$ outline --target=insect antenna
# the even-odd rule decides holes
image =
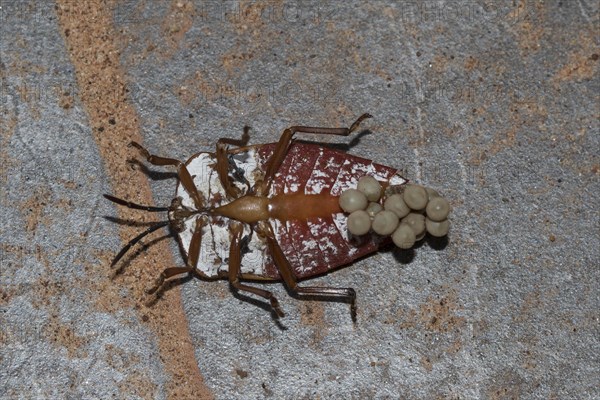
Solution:
[[[148,228],[143,232],[129,241],[114,258],[111,264],[111,268],[126,254],[129,249],[147,235],[161,228],[170,224],[170,221],[161,221],[156,223]]]
[[[141,205],[128,201],[106,194],[102,195],[107,199],[117,204],[125,206],[129,208],[147,211],[152,212],[160,212],[169,211],[172,209],[169,207],[157,207],[151,206]]]
[[[168,220],[166,221],[161,221],[149,227],[143,232],[129,241],[114,258],[111,264],[111,268],[125,255],[130,248],[140,241],[143,237],[165,226],[169,225],[172,222]],[[107,199],[117,204],[125,206],[132,209],[142,210],[150,212],[162,212],[171,211],[172,207],[158,207],[141,205],[125,200],[106,194],[102,195]]]

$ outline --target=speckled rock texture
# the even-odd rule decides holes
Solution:
[[[354,1],[325,3],[312,1],[1,1],[0,15],[0,398],[255,399],[517,399],[592,399],[600,397],[599,240],[599,9],[595,1]],[[344,127],[365,111],[374,115],[352,137],[301,136],[400,170],[404,177],[440,191],[452,206],[451,231],[446,241],[425,241],[410,252],[390,249],[365,257],[344,268],[300,284],[354,287],[358,298],[357,323],[353,324],[346,304],[293,298],[281,283],[255,284],[275,293],[287,317],[277,321],[262,300],[232,293],[227,282],[190,279],[170,286],[159,300],[147,307],[145,291],[165,268],[185,265],[178,247],[166,228],[145,239],[111,271],[110,260],[127,241],[164,216],[115,206],[101,197],[104,192],[143,204],[169,205],[177,185],[173,169],[148,166],[128,144],[133,139],[158,155],[184,160],[201,151],[212,151],[219,137],[239,138],[247,124],[253,143],[276,142],[284,128],[294,125]]]

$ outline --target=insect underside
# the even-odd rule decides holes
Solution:
[[[350,303],[352,317],[355,321],[355,291],[351,288],[300,286],[298,280],[325,273],[374,251],[392,239],[398,246],[397,237],[413,239],[409,246],[425,234],[425,221],[429,233],[431,224],[447,224],[447,214],[428,212],[435,202],[441,202],[430,191],[421,211],[422,189],[407,189],[404,197],[409,206],[413,197],[417,198],[416,206],[404,207],[411,212],[403,216],[383,209],[389,198],[397,198],[407,182],[395,169],[377,164],[372,161],[320,146],[293,142],[293,136],[297,132],[346,136],[358,128],[360,122],[371,115],[363,114],[348,128],[330,128],[295,126],[285,129],[278,143],[246,146],[246,133],[242,140],[219,139],[216,153],[203,152],[193,156],[185,163],[172,159],[152,155],[138,143],[132,143],[151,164],[177,166],[179,181],[171,207],[152,207],[139,205],[108,195],[104,197],[118,204],[151,212],[168,211],[169,220],[154,225],[130,241],[114,259],[113,265],[144,236],[169,224],[177,231],[181,247],[186,258],[186,266],[169,268],[162,272],[149,293],[156,296],[168,279],[193,272],[205,278],[227,278],[235,290],[249,292],[268,300],[277,316],[285,315],[271,292],[245,282],[249,280],[282,280],[294,295],[335,299]],[[340,200],[358,192],[358,203],[366,204],[359,190],[367,180],[380,188],[380,195],[369,194],[369,208],[355,209]],[[361,230],[358,236],[354,221],[362,221]],[[395,230],[394,235],[384,233],[381,226]],[[435,216],[440,222],[429,220]]]

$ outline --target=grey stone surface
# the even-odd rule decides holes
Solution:
[[[238,137],[244,125],[251,126],[252,143],[275,142],[284,128],[294,124],[344,126],[365,111],[375,115],[363,125],[370,131],[348,151],[403,170],[406,178],[439,189],[454,205],[449,243],[441,248],[425,243],[410,254],[385,250],[310,283],[356,288],[358,296],[358,323],[353,326],[346,304],[300,301],[289,297],[281,284],[269,284],[288,315],[278,325],[264,308],[231,295],[226,282],[187,281],[180,287],[200,370],[216,398],[572,398],[599,398],[599,148],[598,4],[586,1],[554,2],[350,2],[320,5],[316,2],[196,2],[179,10],[178,2],[121,1],[112,12],[122,46],[121,59],[146,146],[154,153],[184,160],[194,152],[211,150],[219,137]],[[52,2],[1,2],[0,51],[1,207],[0,244],[0,398],[141,398],[122,387],[137,375],[156,386],[152,398],[165,398],[166,376],[153,334],[138,323],[134,308],[100,313],[94,306],[100,295],[77,283],[109,266],[97,261],[99,252],[117,252],[121,245],[115,225],[103,217],[116,212],[100,195],[111,190],[82,105]],[[151,182],[157,205],[169,204],[176,182],[160,178]],[[77,328],[59,335],[78,341],[78,346],[64,346],[55,337],[65,325]],[[72,108],[60,106],[63,92],[73,95]],[[352,138],[307,138],[349,144]],[[123,376],[121,363],[129,363],[129,376]],[[181,13],[191,22],[182,24]]]

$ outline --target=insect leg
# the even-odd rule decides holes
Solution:
[[[202,228],[205,224],[205,220],[199,217],[196,221],[196,225],[191,240],[188,254],[187,267],[173,267],[165,269],[156,280],[154,286],[147,290],[146,293],[153,296],[151,300],[148,303],[154,302],[163,286],[166,281],[175,276],[192,272],[196,267],[199,257],[202,235]]]
[[[285,129],[277,144],[273,153],[267,162],[265,176],[264,180],[257,183],[254,191],[260,195],[265,195],[269,192],[270,186],[276,173],[279,169],[285,158],[292,142],[293,135],[297,132],[330,135],[334,135],[347,136],[358,128],[358,127],[363,120],[372,117],[369,113],[364,113],[348,128],[329,128],[321,127],[293,126]]]
[[[244,126],[243,133],[241,139],[221,138],[219,139],[217,143],[220,143],[232,145],[240,147],[247,145],[248,142],[250,137],[249,134],[250,127],[246,126]]]
[[[240,195],[240,191],[233,183],[229,175],[229,163],[228,150],[227,145],[218,141],[216,148],[216,169],[220,182],[229,198],[234,199],[238,198]]]
[[[233,235],[231,243],[229,255],[228,276],[230,284],[236,289],[246,291],[257,295],[269,300],[271,307],[279,317],[284,317],[284,313],[281,309],[277,300],[271,292],[258,288],[240,283],[239,279],[241,274],[241,239],[243,231],[243,225],[238,222],[233,222],[229,225]]]
[[[352,288],[316,287],[311,286],[303,287],[298,286],[296,278],[293,273],[293,269],[274,236],[272,229],[269,223],[265,221],[263,226],[261,226],[261,232],[265,235],[270,252],[281,276],[287,286],[293,293],[303,295],[311,295],[329,297],[337,297],[342,298],[349,302],[351,306],[351,319],[356,322],[356,291]]]
[[[228,155],[228,149],[227,145],[244,146],[246,145],[249,139],[249,126],[244,126],[244,132],[241,139],[239,140],[227,138],[220,138],[217,143],[216,148],[216,168],[220,182],[229,197],[235,199],[240,196],[240,190],[233,184],[229,175],[229,171],[230,163]]]
[[[202,197],[198,191],[188,170],[185,164],[179,160],[152,155],[142,146],[136,142],[131,141],[130,145],[137,148],[140,152],[147,160],[150,163],[154,165],[161,166],[169,165],[177,167],[177,174],[183,186],[192,198],[197,209],[202,209],[204,204]]]

